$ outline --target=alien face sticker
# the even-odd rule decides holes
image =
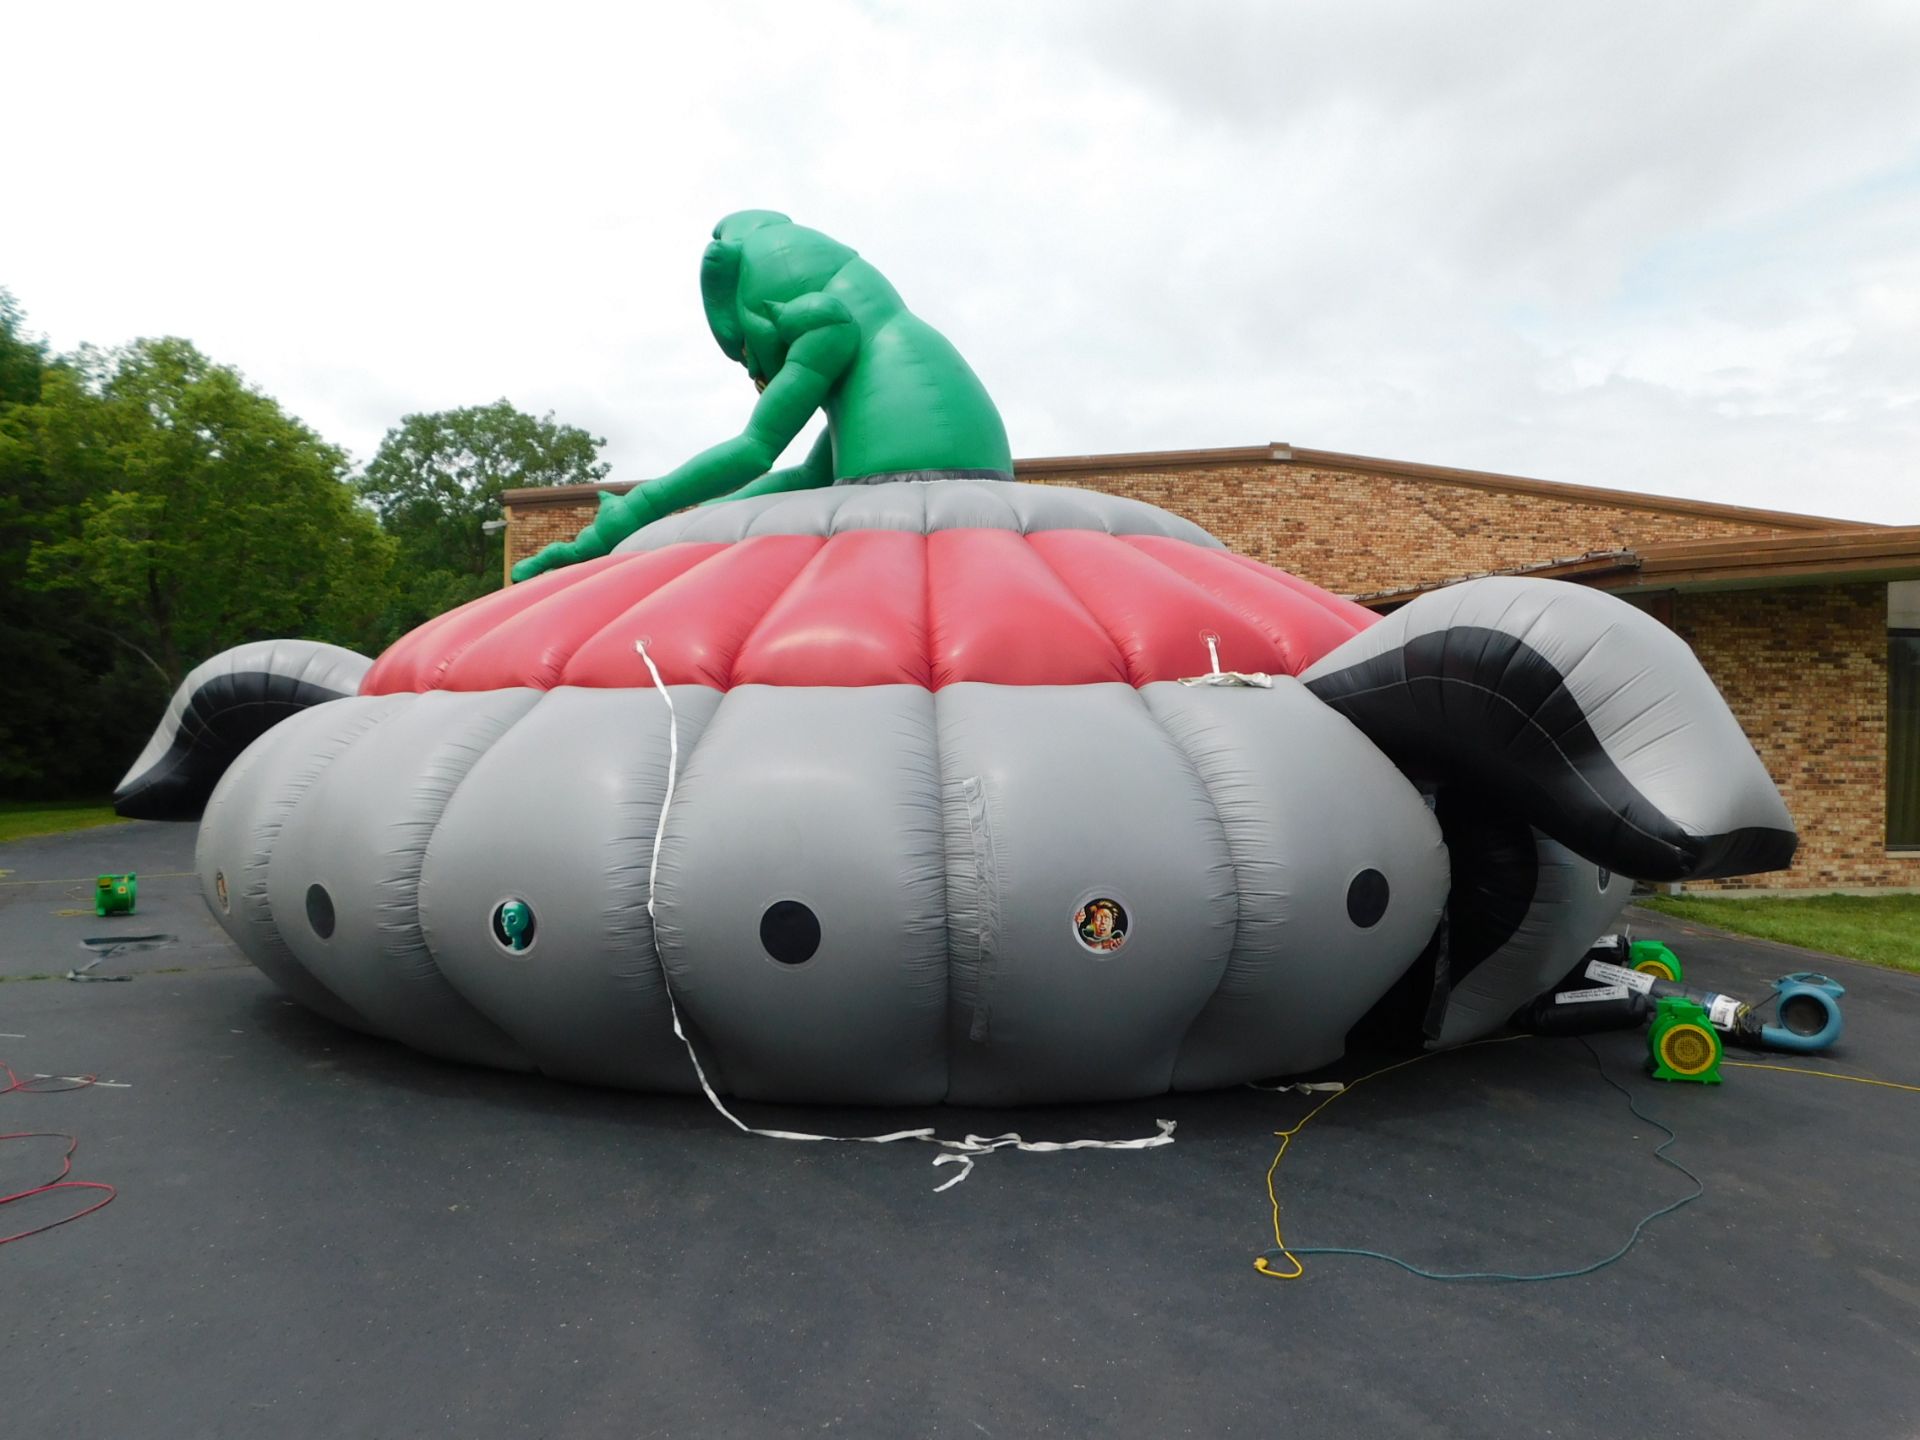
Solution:
[[[1118,901],[1108,898],[1093,898],[1076,912],[1074,919],[1075,932],[1083,947],[1096,952],[1116,952],[1126,943],[1129,920],[1126,910]]]
[[[497,904],[490,919],[495,942],[513,953],[525,952],[533,942],[536,922],[532,909],[525,901],[518,898],[509,898]]]

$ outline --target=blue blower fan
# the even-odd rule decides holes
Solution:
[[[1844,987],[1827,976],[1814,972],[1795,972],[1781,978],[1776,984],[1778,1023],[1760,1027],[1760,1037],[1766,1048],[1797,1053],[1811,1053],[1824,1050],[1836,1043],[1842,1032],[1844,1019],[1838,1002],[1845,992]]]

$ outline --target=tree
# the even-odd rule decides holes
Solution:
[[[40,377],[47,364],[45,342],[26,337],[24,317],[14,296],[4,288],[0,288],[0,408],[33,403],[39,398]]]
[[[29,582],[46,591],[76,596],[105,617],[88,622],[101,638],[138,655],[171,687],[198,660],[245,640],[292,634],[364,646],[384,603],[391,546],[347,482],[348,459],[227,368],[210,362],[184,339],[141,340],[118,352],[85,351],[44,373],[40,401],[30,414],[42,464],[79,498],[45,521],[28,557]]]
[[[483,530],[483,523],[498,517],[505,489],[599,482],[610,469],[597,455],[606,442],[577,427],[556,422],[552,413],[536,419],[501,399],[494,404],[406,416],[388,432],[358,484],[397,546],[395,611],[388,617],[394,633],[499,586],[503,569],[503,538]]]
[[[102,721],[120,702],[154,688],[108,654],[79,643],[77,626],[92,610],[82,597],[54,597],[27,587],[27,560],[35,541],[47,536],[49,522],[78,498],[77,489],[41,464],[34,421],[50,362],[45,343],[26,335],[24,316],[10,294],[0,289],[0,671],[10,678],[7,704],[0,708],[0,794],[32,798],[104,790],[115,756],[110,732],[103,736]]]

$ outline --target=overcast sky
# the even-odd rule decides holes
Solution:
[[[4,30],[9,158],[0,200],[0,280],[58,349],[171,333],[191,338],[364,462],[402,414],[506,399],[606,435],[615,478],[646,478],[739,429],[754,393],[705,332],[697,260],[715,219],[737,208],[777,208],[856,247],[966,353],[1002,407],[1017,457],[1281,441],[1312,447],[1890,522],[1920,523],[1920,24],[1913,0],[1298,3],[533,5],[40,5],[10,8]]]

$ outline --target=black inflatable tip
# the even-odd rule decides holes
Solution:
[[[256,738],[288,717],[341,696],[341,691],[269,670],[242,670],[210,677],[191,692],[182,715],[165,723],[173,727],[169,745],[159,758],[115,792],[115,813],[130,819],[182,821],[199,819],[225,770]]]
[[[1638,877],[1651,880],[1716,878],[1754,874],[1786,869],[1790,866],[1798,846],[1797,832],[1766,827],[1751,827],[1701,839],[1685,870],[1666,875],[1651,874]]]
[[[113,805],[116,815],[129,819],[171,821],[188,821],[200,818],[218,776],[213,775],[197,785],[185,776],[170,774],[141,780],[114,793]]]

